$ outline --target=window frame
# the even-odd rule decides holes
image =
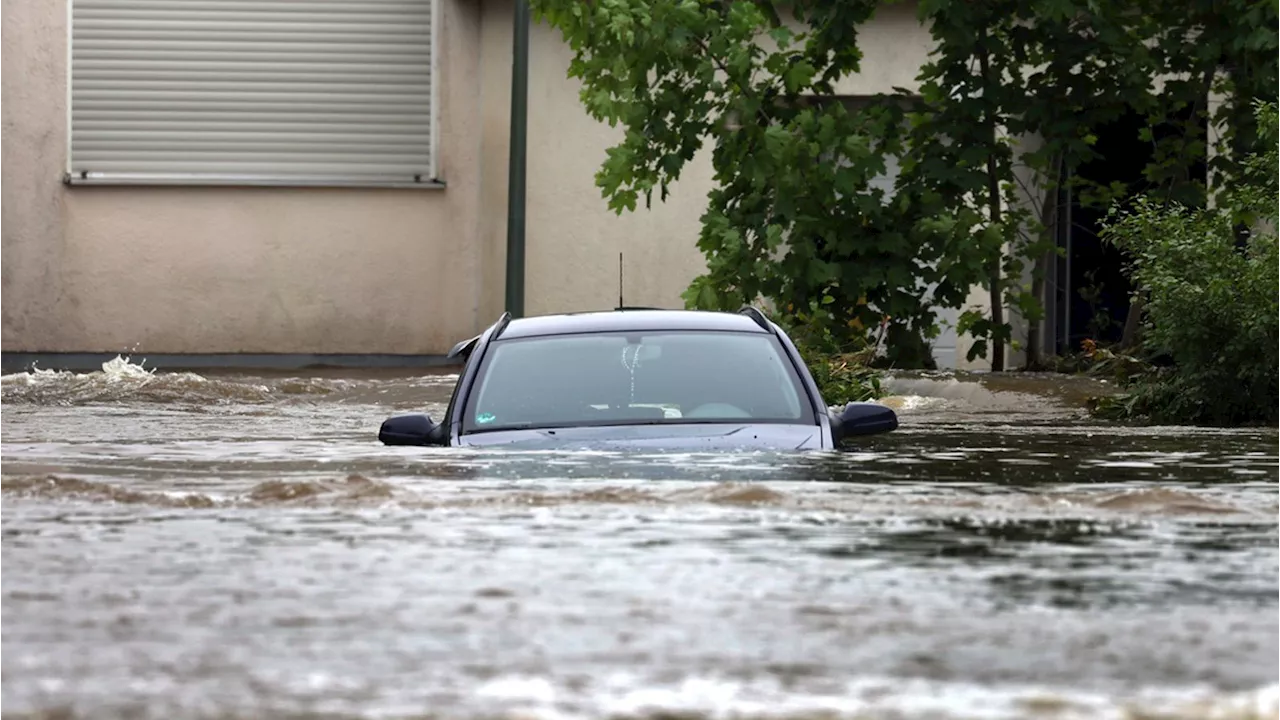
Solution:
[[[440,40],[443,8],[441,0],[423,0],[429,3],[430,25],[427,75],[429,79],[428,144],[428,159],[425,172],[403,180],[393,179],[381,180],[344,175],[340,173],[307,175],[278,172],[236,174],[159,172],[153,173],[93,172],[77,167],[73,148],[77,136],[74,118],[75,72],[74,43],[77,0],[67,0],[66,16],[65,119],[65,137],[63,183],[69,187],[120,186],[221,187],[284,187],[400,189],[442,190],[447,185],[441,174],[440,149]]]

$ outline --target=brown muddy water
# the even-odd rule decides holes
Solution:
[[[382,447],[374,436],[384,416],[421,409],[440,415],[454,376],[320,373],[307,377],[149,373],[120,360],[90,374],[24,373],[2,378],[3,713],[5,717],[112,718],[1275,718],[1278,710],[1277,432],[1116,427],[1087,421],[1075,404],[1093,388],[1063,377],[974,380],[916,375],[890,383],[903,427],[847,453],[729,455],[471,451]]]

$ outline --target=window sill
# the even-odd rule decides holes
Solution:
[[[398,189],[441,190],[446,188],[446,182],[439,180],[425,180],[417,182],[411,180],[389,179],[385,180],[335,177],[206,176],[160,175],[128,175],[124,174],[102,175],[65,173],[63,180],[64,184],[76,187],[103,186],[122,187],[265,187]]]

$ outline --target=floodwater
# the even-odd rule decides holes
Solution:
[[[484,451],[381,447],[376,428],[387,414],[424,409],[439,417],[454,376],[327,372],[307,376],[155,373],[115,360],[94,374],[26,373],[3,377],[3,716],[89,718],[1275,718],[1279,713],[1277,431],[1121,427],[1089,422],[1075,406],[1092,389],[1071,378],[962,379],[917,375],[890,382],[902,428],[843,453],[718,455]]]

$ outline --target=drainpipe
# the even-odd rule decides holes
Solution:
[[[530,13],[528,0],[514,0],[513,46],[509,159],[508,213],[507,238],[505,302],[507,311],[516,319],[524,315],[526,167],[528,63]]]

